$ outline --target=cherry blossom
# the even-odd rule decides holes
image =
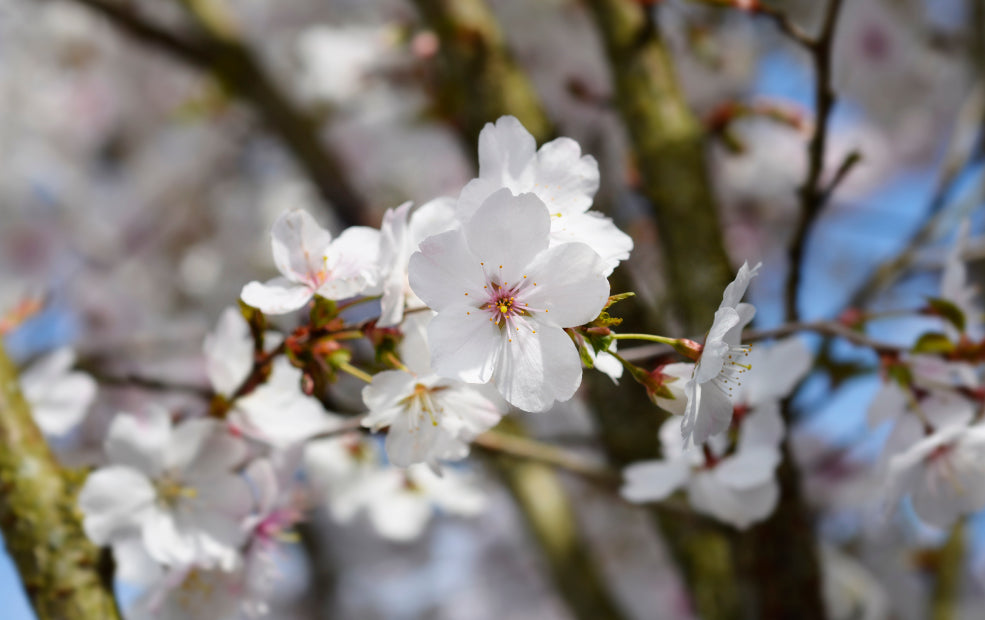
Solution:
[[[739,377],[749,369],[746,359],[750,350],[749,345],[740,345],[741,332],[754,316],[756,310],[751,304],[739,302],[745,293],[752,278],[756,276],[760,265],[751,268],[744,262],[734,281],[727,286],[704,344],[701,356],[694,368],[692,376],[686,385],[687,405],[681,425],[681,430],[686,444],[691,445],[701,444],[711,436],[726,430],[732,418],[732,394],[741,382]]]
[[[954,424],[936,431],[889,460],[887,479],[889,506],[894,507],[903,496],[909,495],[914,509],[921,519],[940,528],[948,527],[961,515],[976,512],[985,507],[985,427]]]
[[[402,319],[406,302],[416,305],[422,305],[410,289],[407,272],[410,256],[418,249],[420,242],[427,237],[449,230],[457,225],[454,210],[454,200],[446,198],[438,198],[422,205],[411,214],[411,203],[405,203],[395,209],[388,210],[384,215],[381,227],[380,260],[380,269],[382,293],[381,304],[381,315],[377,325],[386,327],[398,325]]]
[[[224,310],[214,332],[206,337],[204,348],[207,373],[217,394],[233,401],[229,419],[234,427],[245,434],[278,447],[284,447],[337,427],[342,418],[326,412],[318,400],[303,393],[300,387],[303,371],[293,366],[283,355],[274,359],[267,380],[244,395],[237,395],[237,391],[249,376],[253,366],[253,340],[247,322],[236,309],[231,307]],[[271,334],[265,338],[270,345],[275,337]]]
[[[378,275],[376,269],[379,251],[379,230],[358,226],[348,228],[333,241],[331,233],[320,227],[305,210],[293,210],[282,215],[274,224],[272,231],[272,246],[274,261],[281,275],[264,283],[252,281],[242,289],[241,297],[244,302],[269,314],[284,314],[301,308],[317,294],[328,299],[343,299],[357,295],[377,285]]]
[[[414,465],[405,469],[382,465],[373,444],[356,435],[312,441],[305,450],[305,467],[313,489],[325,502],[332,516],[341,523],[351,523],[360,513],[365,512],[374,528],[382,537],[399,542],[412,541],[423,532],[435,510],[462,516],[474,516],[484,508],[485,498],[469,479],[453,469],[446,468],[440,477],[423,464]]]
[[[653,382],[652,386],[648,388],[648,394],[653,402],[666,411],[675,415],[681,416],[685,413],[688,401],[685,387],[690,379],[694,372],[694,363],[680,363],[664,364],[651,371],[650,376]]]
[[[427,238],[411,258],[409,276],[412,289],[437,313],[428,330],[432,366],[437,375],[477,384],[492,380],[508,403],[528,411],[545,411],[554,401],[570,399],[581,382],[582,368],[577,348],[562,328],[584,324],[594,319],[607,302],[609,290],[602,259],[585,244],[569,243],[549,248],[550,218],[540,199],[532,194],[513,195],[509,189],[501,189],[490,196],[462,228]]]
[[[468,455],[468,441],[498,423],[502,415],[499,405],[474,386],[452,379],[440,378],[432,372],[427,355],[428,350],[425,329],[431,317],[423,314],[409,316],[403,327],[404,335],[400,352],[407,370],[384,371],[374,375],[372,383],[363,389],[362,395],[369,412],[362,424],[376,431],[389,426],[386,442],[387,457],[395,465],[404,467],[417,463],[428,463],[436,468],[438,460],[458,460]]]
[[[738,443],[734,452],[728,452],[725,437],[717,436],[704,448],[686,447],[679,433],[677,420],[673,417],[665,421],[660,430],[663,459],[634,463],[624,470],[625,483],[621,491],[623,497],[634,503],[643,503],[663,500],[679,488],[686,486],[689,502],[696,511],[743,529],[766,518],[773,512],[779,498],[779,488],[773,473],[781,459],[776,444],[776,434],[770,429],[775,429],[778,417],[773,411],[748,415],[743,421]]]
[[[112,463],[90,474],[79,495],[79,506],[84,514],[84,530],[96,544],[105,545],[117,538],[138,534],[151,558],[161,563],[178,566],[196,564],[228,567],[235,564],[244,534],[241,524],[252,504],[250,491],[244,480],[233,471],[246,457],[245,443],[227,432],[218,421],[210,419],[187,420],[173,427],[165,410],[154,408],[145,415],[120,414],[113,421],[104,447]]]
[[[479,175],[462,190],[458,203],[459,215],[464,220],[472,216],[491,195],[504,187],[516,194],[531,192],[539,197],[550,213],[551,246],[569,242],[586,243],[602,257],[608,276],[621,261],[627,259],[633,247],[632,239],[617,228],[610,219],[589,209],[599,185],[599,173],[597,161],[591,155],[582,155],[579,144],[570,138],[558,138],[536,149],[536,140],[514,116],[503,116],[494,123],[487,123],[479,136]]]
[[[96,395],[97,387],[95,380],[89,375],[83,372],[71,370],[75,362],[75,353],[69,348],[61,348],[40,359],[24,371],[21,376],[21,385],[24,396],[30,405],[32,414],[40,429],[47,435],[63,435],[81,422],[84,418]]]

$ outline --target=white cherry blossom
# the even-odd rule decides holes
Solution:
[[[577,142],[569,138],[558,138],[537,148],[535,139],[514,116],[503,116],[494,123],[487,123],[479,135],[479,176],[468,184],[461,193],[458,204],[459,214],[463,220],[472,216],[489,196],[502,188],[507,188],[515,194],[531,192],[539,197],[551,215],[551,246],[571,242],[580,242],[588,245],[602,257],[608,276],[621,261],[627,259],[633,247],[632,239],[617,228],[611,220],[600,213],[589,210],[599,186],[599,171],[597,161],[591,155],[583,155]]]
[[[263,572],[251,572],[248,565],[240,564],[229,569],[191,565],[171,568],[162,574],[133,605],[130,617],[152,620],[186,620],[190,618],[207,618],[211,620],[240,620],[244,618],[257,618],[265,616],[269,610],[267,601],[271,593],[268,575]]]
[[[206,337],[204,348],[207,372],[216,393],[228,399],[233,399],[229,420],[233,427],[247,435],[278,447],[284,447],[337,427],[341,421],[340,417],[326,412],[318,400],[303,393],[300,387],[302,372],[281,355],[275,358],[266,381],[245,395],[237,396],[237,389],[246,381],[253,367],[253,340],[247,322],[235,308],[230,307],[224,310],[214,332]],[[269,334],[267,340],[271,340],[276,336]]]
[[[242,290],[241,297],[244,302],[268,314],[284,314],[301,308],[316,295],[335,300],[355,296],[377,285],[377,264],[379,252],[379,231],[368,227],[356,226],[348,228],[334,241],[330,232],[320,227],[305,210],[293,210],[282,215],[274,224],[271,237],[274,263],[282,275],[263,283],[255,281],[248,283]]]
[[[340,523],[351,523],[359,513],[365,512],[374,528],[382,537],[399,542],[412,541],[423,532],[435,510],[462,516],[475,516],[485,507],[485,497],[467,478],[455,470],[447,467],[440,477],[422,463],[404,469],[382,465],[372,443],[356,435],[319,440],[309,443],[305,452],[305,467],[314,492],[325,501],[331,515]]]
[[[679,433],[677,420],[673,418],[666,420],[659,431],[664,458],[631,464],[623,471],[625,483],[621,491],[623,497],[634,503],[643,503],[663,500],[679,488],[686,487],[689,501],[696,511],[743,529],[768,517],[774,510],[779,498],[779,488],[773,473],[780,461],[780,454],[774,443],[778,415],[769,412],[752,414],[743,420],[739,441],[734,452],[728,453],[725,437],[717,436],[702,449],[697,447],[686,448]]]
[[[81,422],[96,397],[97,385],[94,379],[84,372],[71,370],[76,358],[74,351],[66,347],[57,350],[45,356],[33,364],[21,374],[21,387],[24,395],[31,407],[32,415],[39,428],[47,435],[63,435]]]
[[[407,317],[403,327],[404,337],[399,350],[407,370],[384,371],[374,375],[372,383],[363,389],[362,395],[369,412],[362,424],[376,431],[389,426],[386,442],[387,457],[394,465],[405,467],[417,463],[428,463],[436,468],[438,460],[458,460],[468,455],[468,443],[477,435],[497,424],[503,414],[500,406],[474,386],[452,379],[441,378],[431,371],[425,329],[431,317],[421,313]]]
[[[947,528],[961,515],[974,513],[985,507],[985,427],[954,424],[939,429],[889,460],[887,479],[889,507],[894,507],[905,494],[910,496],[914,510],[921,519],[940,528]]]
[[[477,384],[492,380],[509,403],[529,411],[544,411],[556,401],[570,399],[581,382],[582,369],[577,348],[562,328],[581,325],[594,319],[606,303],[610,291],[602,259],[585,244],[569,243],[549,248],[550,218],[540,199],[532,194],[513,195],[509,189],[502,189],[491,195],[462,228],[427,238],[411,259],[409,276],[412,290],[437,313],[428,330],[432,367],[438,375]]]
[[[381,315],[377,325],[386,327],[398,325],[402,319],[406,302],[418,305],[419,301],[410,289],[407,274],[410,257],[425,238],[451,229],[457,225],[454,208],[454,200],[447,198],[438,198],[422,205],[411,213],[411,202],[385,212],[381,226],[380,268],[382,295],[381,302]]]
[[[138,534],[151,558],[163,564],[181,566],[195,564],[229,567],[235,564],[244,535],[241,525],[252,504],[250,491],[244,480],[233,471],[246,457],[246,447],[242,440],[231,435],[218,421],[210,419],[192,419],[173,427],[168,412],[154,408],[146,415],[119,414],[113,421],[104,447],[112,463],[90,474],[79,495],[79,506],[84,514],[84,530],[96,544],[105,545],[118,538]]]
[[[749,346],[740,344],[741,332],[754,316],[756,310],[751,304],[739,302],[745,293],[752,278],[756,276],[760,265],[751,268],[744,262],[734,281],[727,286],[705,341],[701,355],[694,368],[692,377],[685,386],[687,404],[680,430],[687,445],[699,445],[710,437],[727,429],[732,417],[733,404],[731,394],[740,382],[739,377],[749,369],[746,358],[750,350]]]
[[[686,410],[688,399],[684,389],[694,372],[694,364],[682,362],[662,365],[650,373],[654,383],[659,385],[659,390],[649,392],[652,400],[660,407],[666,411],[675,415],[683,416]]]

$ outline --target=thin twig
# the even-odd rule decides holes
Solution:
[[[802,277],[802,265],[806,249],[807,238],[829,195],[821,188],[830,118],[836,99],[832,84],[832,46],[836,29],[837,20],[843,0],[830,0],[827,9],[820,34],[808,48],[813,60],[816,76],[815,111],[815,132],[808,146],[808,171],[806,179],[799,191],[801,199],[801,214],[789,252],[789,262],[785,294],[785,316],[788,321],[797,321],[799,317],[797,299]]]
[[[527,438],[510,435],[496,431],[488,431],[475,438],[473,445],[487,450],[538,461],[558,467],[611,487],[617,486],[621,479],[618,473],[598,461],[584,458],[569,450]]]
[[[173,392],[182,392],[191,394],[207,400],[213,396],[213,391],[206,386],[174,382],[148,377],[132,373],[120,374],[105,373],[97,370],[87,369],[87,371],[99,384],[116,387],[132,387],[150,391]]]
[[[103,15],[138,42],[158,48],[201,70],[212,72],[234,93],[251,104],[271,130],[278,135],[306,172],[309,179],[345,226],[366,223],[362,200],[351,186],[340,162],[320,141],[318,123],[288,98],[252,51],[227,29],[218,29],[215,20],[203,19],[200,13],[189,11],[199,27],[199,32],[192,36],[174,34],[135,11],[110,0],[74,0]]]
[[[837,321],[817,321],[813,322],[799,322],[789,323],[772,329],[756,330],[746,330],[742,336],[742,342],[749,343],[776,338],[780,338],[801,332],[812,332],[824,335],[842,338],[857,345],[870,348],[877,352],[898,353],[906,351],[908,348],[904,346],[876,340]],[[619,355],[627,361],[634,363],[675,352],[671,345],[657,344],[629,348],[620,350]]]
[[[759,15],[772,21],[786,36],[806,49],[811,50],[816,45],[816,41],[808,34],[793,22],[785,12],[763,5],[758,5],[753,12],[755,15]]]

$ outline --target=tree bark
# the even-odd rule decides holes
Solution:
[[[19,388],[17,371],[0,344],[0,523],[6,547],[18,569],[28,598],[39,618],[43,620],[87,620],[95,618],[111,620],[120,618],[112,592],[112,566],[108,557],[87,539],[82,529],[76,503],[76,485],[60,467],[32,417],[29,406]]]

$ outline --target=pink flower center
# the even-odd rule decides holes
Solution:
[[[531,308],[524,299],[526,291],[538,284],[527,280],[527,275],[523,275],[520,283],[510,286],[508,282],[504,281],[500,284],[497,278],[487,278],[488,283],[484,288],[487,294],[487,301],[479,307],[488,313],[490,322],[494,323],[502,330],[507,332],[508,341],[512,342],[511,335],[523,328],[536,335],[536,330],[531,327],[525,319],[537,311],[548,312],[547,308],[543,310]]]

